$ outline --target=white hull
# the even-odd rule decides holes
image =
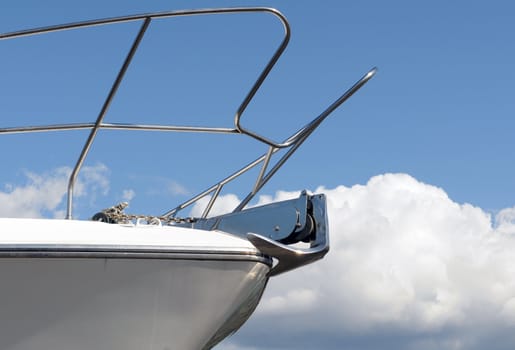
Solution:
[[[330,248],[325,197],[320,194],[309,195],[304,190],[298,198],[249,208],[253,198],[325,119],[373,77],[377,69],[372,69],[315,118],[281,142],[277,142],[246,127],[241,117],[284,51],[290,39],[290,27],[284,15],[272,8],[250,7],[169,11],[85,21],[0,34],[0,41],[37,35],[133,22],[141,25],[95,120],[78,123],[8,126],[0,125],[0,135],[80,130],[90,131],[68,180],[66,208],[66,220],[0,219],[0,350],[158,350],[210,348],[241,326],[255,308],[270,276],[276,276],[323,258]],[[212,127],[166,124],[105,123],[104,119],[140,45],[154,30],[146,31],[157,21],[188,16],[231,15],[235,14],[260,13],[274,16],[282,25],[282,39],[237,109],[233,127]],[[123,202],[94,214],[91,221],[73,221],[73,200],[79,174],[98,133],[102,130],[239,134],[263,144],[265,153],[208,188],[160,216],[149,214],[132,215],[124,212],[128,204]],[[226,185],[242,175],[260,168],[249,192],[230,214],[210,215]],[[194,218],[181,218],[177,213],[207,199],[202,215]],[[170,161],[165,154],[184,148],[182,144],[151,153],[164,165]],[[209,172],[218,159],[230,157],[222,154],[214,158],[201,156],[197,160]],[[163,36],[156,36],[151,45],[168,45]],[[153,93],[144,86],[138,100]],[[143,220],[157,225],[138,225]],[[266,128],[275,128],[273,121]]]
[[[268,279],[269,261],[263,257],[245,240],[214,232],[164,227],[127,227],[92,222],[0,219],[3,228],[11,227],[10,237],[18,237],[16,242],[0,242],[0,277],[2,284],[0,291],[0,350],[46,350],[67,349],[80,350],[103,349],[115,350],[150,349],[198,349],[209,348],[237,329],[250,315],[258,303]],[[76,230],[66,238],[51,233],[52,226],[68,226]],[[130,240],[144,233],[148,244],[143,246]],[[203,234],[215,236],[226,246],[221,248]],[[110,235],[119,242],[125,242],[123,246],[109,245]],[[119,241],[118,230],[125,231],[126,239]],[[36,235],[30,229],[35,225],[40,226],[40,233]],[[53,244],[53,238],[70,244]],[[82,234],[94,228],[88,238]]]

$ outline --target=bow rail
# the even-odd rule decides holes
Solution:
[[[232,134],[244,134],[265,144],[268,148],[264,154],[232,174],[195,196],[162,215],[164,217],[173,218],[181,210],[196,202],[205,196],[212,195],[201,217],[206,218],[209,214],[222,189],[225,185],[249,170],[261,164],[261,169],[251,191],[233,211],[241,211],[289,158],[312,133],[330,114],[350,97],[374,76],[376,72],[376,68],[371,69],[339,98],[317,117],[282,142],[277,142],[246,128],[242,124],[242,117],[247,107],[288,45],[291,33],[289,24],[284,15],[275,9],[262,7],[243,8],[202,9],[151,13],[71,23],[0,34],[0,41],[54,32],[79,29],[89,27],[137,21],[142,23],[136,36],[94,122],[10,127],[0,128],[0,134],[7,134],[83,130],[91,130],[69,178],[67,192],[67,202],[66,219],[73,219],[73,198],[74,188],[78,175],[100,129],[169,132],[190,132]],[[284,33],[281,41],[238,108],[234,118],[234,128],[163,125],[142,125],[118,123],[104,123],[104,118],[131,63],[133,58],[149,27],[154,19],[206,15],[236,14],[237,13],[264,13],[272,15],[280,21],[283,26]],[[271,166],[270,165],[273,154],[282,149],[287,149],[284,155]]]

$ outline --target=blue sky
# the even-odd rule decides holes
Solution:
[[[512,153],[513,108],[512,89],[514,52],[511,43],[511,4],[500,1],[485,6],[482,2],[426,3],[365,1],[358,4],[349,2],[329,2],[315,6],[308,2],[280,3],[270,2],[244,3],[276,7],[288,17],[292,26],[292,39],[289,47],[247,113],[247,122],[277,139],[284,138],[322,110],[366,71],[376,65],[380,70],[375,79],[328,120],[270,186],[270,190],[362,183],[373,175],[389,172],[406,172],[423,181],[443,187],[457,202],[469,202],[494,211],[513,204]],[[105,121],[193,123],[230,126],[238,103],[281,36],[280,26],[268,15],[227,18],[184,20],[157,23],[148,34],[141,51],[142,64],[138,66],[138,56]],[[2,41],[3,77],[2,95],[10,97],[2,102],[3,120],[10,126],[22,121],[77,122],[94,119],[138,25],[130,25],[28,39],[18,44]],[[217,141],[193,135],[188,146],[165,143],[161,136],[146,150],[131,146],[124,133],[119,140],[120,155],[109,155],[100,138],[94,149],[116,162],[152,167],[192,192],[205,187],[232,164],[215,166],[207,173],[201,159],[212,157],[204,144]],[[36,2],[20,1],[2,8],[1,32],[86,19],[154,11],[211,6],[237,6],[238,2],[90,2],[79,5],[63,1]],[[29,170],[42,170],[48,165],[73,164],[84,135],[76,132],[62,137],[63,144],[71,137],[76,142],[72,146],[43,149],[52,154],[51,160],[31,159]],[[40,138],[24,136],[16,153],[4,157],[19,164],[27,164],[27,156],[36,155],[26,141]],[[183,163],[194,171],[193,185],[181,169]],[[87,162],[107,161],[93,152]],[[170,44],[159,49],[160,39]],[[145,178],[147,171],[132,176]],[[203,40],[203,45],[198,49],[194,43]],[[169,162],[175,163],[172,177]],[[150,95],[145,101],[135,96]],[[28,95],[35,96],[34,102],[28,102]],[[149,165],[144,158],[153,158]],[[194,164],[187,163],[193,156]]]
[[[515,47],[513,41],[515,5],[508,1],[443,1],[421,2],[406,1],[246,2],[224,1],[91,1],[85,2],[20,0],[1,4],[0,33],[66,22],[148,12],[202,7],[267,6],[278,8],[289,20],[293,31],[290,45],[244,116],[246,125],[280,141],[319,113],[373,66],[380,68],[376,77],[339,109],[314,134],[263,191],[270,195],[283,191],[362,185],[373,193],[369,179],[386,173],[410,175],[394,179],[428,190],[422,184],[442,189],[456,206],[469,213],[465,202],[492,217],[515,205],[514,155],[515,105],[513,94]],[[267,14],[158,21],[150,29],[120,91],[106,117],[106,122],[161,123],[231,127],[235,110],[282,37],[280,24]],[[131,212],[162,213],[264,152],[264,147],[242,136],[148,134],[102,131],[85,163],[89,172],[81,182],[89,190],[78,196],[76,213],[85,219],[97,210],[131,197]],[[127,25],[0,42],[0,111],[2,126],[94,121],[139,25]],[[62,179],[61,167],[73,165],[88,134],[78,131],[46,135],[8,135],[0,138],[0,149],[3,156],[0,195],[54,178]],[[345,326],[347,338],[334,340],[341,346],[348,339],[347,348],[375,348],[372,340],[397,339],[392,348],[409,348],[415,334],[425,334],[416,344],[432,348],[442,334],[464,331],[451,322],[425,333],[419,329],[411,333],[396,322],[390,329],[388,320],[356,333]],[[247,338],[258,342],[259,336],[245,328],[226,349],[251,349]],[[41,207],[39,213],[49,216],[62,214],[63,202],[56,201],[55,206]],[[237,183],[227,191],[242,196],[249,183]],[[279,338],[265,348],[286,348]],[[265,318],[258,315],[256,326]],[[332,338],[319,332],[318,337]]]
[[[376,65],[380,70],[376,78],[331,117],[269,187],[269,191],[362,183],[374,175],[389,172],[406,172],[423,181],[442,187],[458,202],[468,202],[493,211],[512,205],[513,190],[512,117],[513,47],[510,43],[512,28],[510,2],[496,2],[486,6],[481,2],[426,3],[365,1],[358,4],[347,2],[330,2],[315,6],[308,2],[283,3],[253,2],[244,5],[275,6],[289,18],[292,26],[292,40],[285,54],[246,113],[248,124],[278,139],[288,135],[320,112],[366,71]],[[239,102],[280,38],[281,28],[269,15],[224,18],[169,21],[153,26],[131,70],[105,121],[192,123],[229,126]],[[99,28],[82,33],[56,34],[50,37],[30,38],[31,44],[2,41],[2,96],[8,97],[2,104],[4,123],[10,126],[22,122],[78,122],[94,120],[137,26],[131,24],[114,28]],[[193,193],[207,186],[231,166],[202,165],[202,159],[209,159],[212,142],[227,142],[223,136],[186,136],[191,142],[185,146],[164,142],[171,137],[153,135],[157,140],[144,149],[139,139],[131,141],[132,135],[118,135],[120,154],[112,155],[103,145],[100,137],[87,163],[115,161],[128,165],[123,174],[112,173],[113,177],[132,176],[143,181],[149,172],[133,169],[155,167],[157,175],[171,178]],[[79,5],[63,1],[35,2],[19,1],[3,8],[1,15],[1,32],[86,19],[144,12],[211,6],[237,6],[238,2],[90,2]],[[39,153],[32,146],[40,136],[22,137],[16,152],[4,156],[20,168],[36,171],[61,164],[61,152],[67,165],[74,162],[84,136],[81,132],[58,136],[59,145],[72,138],[72,144],[63,148],[50,141]],[[185,175],[181,164],[194,170],[195,175]],[[176,198],[167,198],[158,204],[163,207]],[[3,173],[6,181],[12,181],[13,175]],[[136,96],[143,93],[151,95],[147,100]],[[49,160],[40,154],[55,153]],[[164,40],[169,46],[155,48]],[[28,102],[27,95],[34,96],[33,102]]]

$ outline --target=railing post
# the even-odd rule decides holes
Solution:
[[[96,121],[82,150],[78,160],[70,176],[68,184],[67,201],[67,210],[66,219],[72,219],[73,196],[74,186],[79,172],[88,153],[110,105],[126,72],[139,45],[151,21],[151,17],[146,17],[136,38],[115,80],[98,116]]]

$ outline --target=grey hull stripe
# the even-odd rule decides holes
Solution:
[[[113,247],[57,246],[48,245],[34,246],[24,246],[18,245],[8,246],[4,245],[0,247],[0,258],[97,258],[136,259],[157,259],[180,260],[202,260],[249,261],[260,262],[272,266],[272,260],[268,257],[256,252],[241,250],[202,250],[168,249],[156,247]]]

